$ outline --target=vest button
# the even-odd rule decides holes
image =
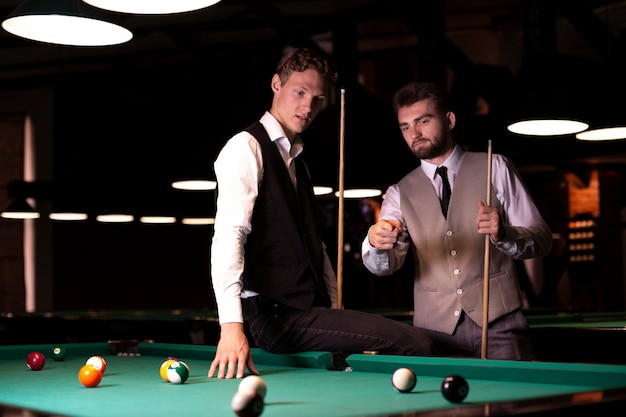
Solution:
[[[451,256],[455,256],[457,255],[457,251],[455,250],[451,250],[450,253]]]
[[[460,274],[460,270],[458,269],[454,269],[453,271],[454,275],[458,275]]]
[[[459,295],[461,295],[463,292],[463,290],[461,289],[457,289],[456,293]]]
[[[459,312],[458,310],[454,312],[455,317],[461,316],[460,315],[460,310]]]
[[[446,233],[446,237],[447,236],[449,237],[453,235],[453,232],[451,231],[447,231]]]

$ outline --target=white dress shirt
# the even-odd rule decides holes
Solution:
[[[214,164],[214,168],[218,185],[217,208],[211,250],[211,271],[213,287],[217,305],[220,323],[233,322],[244,322],[240,298],[257,295],[250,291],[242,291],[242,275],[244,268],[244,245],[252,228],[251,219],[264,170],[261,147],[258,141],[247,131],[242,131],[233,136],[221,150]],[[303,150],[303,142],[297,134],[292,144],[288,139],[281,125],[268,111],[260,119],[270,138],[276,145],[288,169],[295,187],[296,177],[294,160]],[[336,280],[332,266],[324,250],[324,277],[333,301],[336,297]]]
[[[533,202],[517,171],[502,155],[492,154],[492,190],[501,204],[501,214],[505,226],[505,238],[496,244],[497,249],[517,259],[534,257],[538,253],[547,253],[551,243],[540,240],[536,241],[526,228],[545,222]],[[388,251],[384,250],[380,251],[372,247],[366,237],[362,244],[362,258],[365,265],[374,273],[389,274],[400,268],[409,249],[408,234],[403,232],[395,250]],[[401,221],[405,230],[406,226],[400,207],[400,193],[396,183],[387,189],[378,220],[393,219]],[[464,150],[457,145],[443,165],[447,166],[450,185],[454,191],[454,184]],[[422,160],[421,165],[424,172],[431,181],[440,197],[442,190],[442,182],[440,176],[435,173],[437,166]],[[467,208],[478,210],[476,206]]]

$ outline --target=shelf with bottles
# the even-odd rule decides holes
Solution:
[[[568,225],[569,257],[570,263],[583,263],[596,261],[597,257],[597,243],[596,245],[598,221],[594,218],[576,218],[569,221]]]

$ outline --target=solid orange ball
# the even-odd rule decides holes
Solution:
[[[78,376],[79,381],[86,387],[94,387],[98,386],[102,379],[102,372],[94,367],[93,365],[83,365],[79,371]]]

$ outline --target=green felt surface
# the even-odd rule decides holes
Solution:
[[[353,355],[347,358],[353,372],[331,370],[331,354],[322,352],[310,352],[294,355],[273,355],[254,349],[255,362],[268,386],[263,417],[325,416],[330,417],[379,416],[419,410],[439,410],[516,400],[586,392],[615,387],[626,387],[626,367],[620,366],[493,361],[441,358],[414,358],[389,356]],[[52,345],[0,346],[0,402],[45,412],[73,417],[192,416],[234,416],[230,402],[241,380],[207,379],[207,372],[216,348],[209,346],[140,343],[139,348],[140,356],[118,356],[108,344],[66,344],[68,355],[64,361],[56,362],[49,357]],[[469,396],[461,406],[449,403],[441,396],[440,385],[443,378],[452,372],[465,376],[470,384]],[[107,368],[101,383],[97,388],[85,388],[78,380],[78,371],[90,355],[103,355],[107,361]],[[175,356],[187,363],[191,371],[188,381],[180,386],[162,381],[159,372],[160,365],[167,356]],[[401,394],[392,388],[390,380],[392,371],[403,366],[411,367],[418,376],[417,386],[411,393]],[[47,355],[46,366],[40,371],[29,371],[25,363],[26,355],[35,349]]]

